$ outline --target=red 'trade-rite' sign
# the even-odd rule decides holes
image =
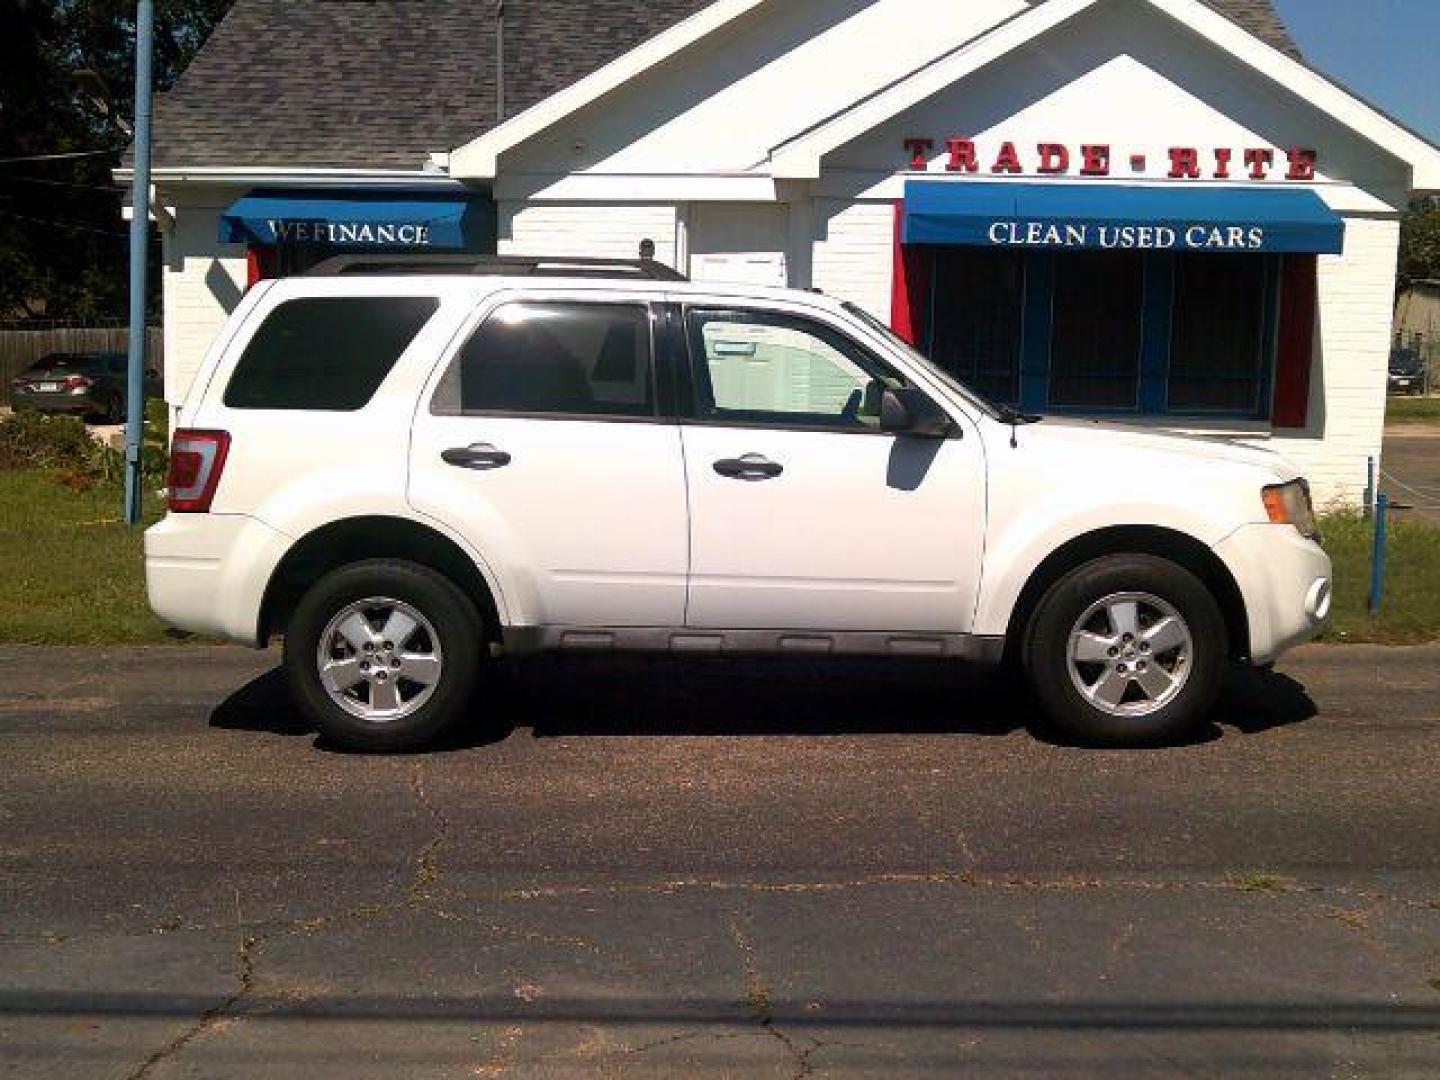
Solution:
[[[1084,177],[1110,177],[1117,157],[1110,144],[1087,143],[1076,146],[1052,142],[1041,142],[1023,152],[1014,141],[1003,141],[994,150],[981,151],[974,140],[956,137],[945,140],[942,157],[945,172],[958,175],[986,174],[995,175],[1078,175]],[[1194,147],[1169,147],[1167,177],[1174,179],[1254,180],[1281,179],[1300,182],[1315,181],[1318,155],[1314,149],[1294,148],[1282,151],[1269,147],[1199,149]],[[916,137],[904,140],[910,171],[930,171],[930,161],[937,148],[934,138]],[[1142,174],[1149,166],[1144,154],[1129,154],[1130,170]]]

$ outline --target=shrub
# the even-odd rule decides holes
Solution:
[[[0,425],[0,469],[88,469],[96,444],[80,420],[69,416],[56,416],[30,411],[16,412]]]
[[[81,421],[75,417],[20,411],[0,422],[0,470],[19,470],[34,469],[58,472],[65,486],[80,490],[98,484],[119,484],[124,480],[124,453],[92,438]],[[158,429],[153,419],[148,427],[142,451],[142,471],[147,482],[163,483],[169,465],[162,412]]]

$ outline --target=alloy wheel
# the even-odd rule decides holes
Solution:
[[[330,620],[320,638],[316,660],[320,683],[333,702],[352,715],[369,722],[383,723],[405,718],[420,709],[434,693],[441,680],[443,658],[438,635],[430,621],[411,605],[392,598],[376,597],[351,602]]]
[[[1155,595],[1139,592],[1108,595],[1091,605],[1075,623],[1069,638],[1067,659],[1070,676],[1077,690],[1092,707],[1113,716],[1142,717],[1158,712],[1177,698],[1189,680],[1194,658],[1194,642],[1186,621],[1172,605]]]

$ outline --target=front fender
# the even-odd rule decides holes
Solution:
[[[1038,569],[1052,554],[1085,537],[1118,529],[1141,529],[1175,533],[1210,547],[1224,534],[1201,516],[1176,512],[1171,508],[1158,507],[1147,513],[1134,512],[1118,517],[1111,508],[1069,506],[1068,513],[1057,517],[1053,506],[1026,514],[991,535],[987,544],[985,570],[977,602],[975,633],[987,636],[1000,636],[1006,634],[1021,594]]]

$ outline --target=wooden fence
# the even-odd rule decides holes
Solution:
[[[125,352],[128,346],[127,329],[124,323],[79,325],[66,323],[28,323],[0,325],[0,387],[8,387],[8,381],[46,355],[57,352],[85,352],[90,351]],[[160,327],[148,327],[146,333],[146,366],[163,369],[162,333]]]

